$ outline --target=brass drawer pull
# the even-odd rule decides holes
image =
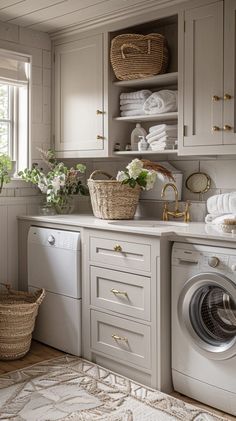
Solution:
[[[118,252],[122,252],[122,247],[121,246],[117,244],[117,245],[114,246],[114,251]]]
[[[224,125],[224,129],[223,127],[224,131],[231,131],[232,129],[232,127],[228,125]]]
[[[98,115],[104,115],[105,113],[105,112],[98,109],[96,111],[97,116]]]
[[[104,140],[106,138],[104,136],[98,135],[97,136],[97,140]]]
[[[212,97],[212,101],[215,102],[219,101],[220,99],[220,97],[216,95],[213,95]]]
[[[224,100],[228,100],[232,99],[232,96],[230,94],[226,93],[224,95]]]
[[[112,338],[116,341],[123,341],[127,343],[128,343],[128,338],[126,337],[122,337],[118,335],[114,334],[112,334]]]
[[[120,291],[116,289],[112,288],[111,291],[114,295],[123,295],[128,298],[128,295],[126,291]]]
[[[217,132],[215,131],[220,131],[220,127],[216,126],[213,126],[212,129],[212,131]]]

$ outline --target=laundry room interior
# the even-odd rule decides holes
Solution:
[[[28,0],[0,0],[0,421],[236,421],[236,64],[236,0]]]

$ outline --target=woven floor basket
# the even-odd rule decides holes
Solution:
[[[165,73],[168,65],[168,54],[167,41],[163,35],[155,33],[148,34],[150,35],[130,34],[123,34],[114,38],[111,43],[110,58],[113,69],[118,80],[129,80],[143,78]]]
[[[6,286],[7,292],[1,292],[0,295],[0,360],[14,360],[22,357],[29,351],[36,318],[39,306],[45,297],[45,290],[43,289],[38,290],[35,294],[19,291],[11,290],[9,286]]]
[[[133,219],[135,214],[140,195],[141,189],[138,185],[134,188],[112,179],[112,176],[102,171],[96,171],[93,172],[88,180],[88,185],[90,193],[93,212],[96,217],[102,219]],[[108,180],[94,180],[94,176],[100,175],[104,175],[110,179]]]

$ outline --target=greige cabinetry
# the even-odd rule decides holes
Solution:
[[[225,0],[187,10],[184,14],[184,21],[183,54],[183,59],[181,64],[182,82],[178,88],[183,90],[182,113],[183,121],[180,120],[179,135],[179,151],[181,155],[236,153],[235,114],[235,54],[236,50],[235,41],[235,16],[236,4],[235,0]]]
[[[83,261],[84,272],[83,277],[83,356],[102,365],[136,380],[167,392],[171,390],[170,361],[170,291],[168,243],[164,241],[161,248],[159,239],[144,236],[106,231],[85,229],[83,233],[84,252]],[[160,266],[160,258],[162,262]]]
[[[106,145],[104,133],[104,79],[103,46],[103,34],[97,34],[71,41],[65,40],[55,46],[55,134],[55,149],[59,157],[67,158],[97,156],[103,156],[106,152]]]

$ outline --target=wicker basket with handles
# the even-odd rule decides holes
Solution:
[[[148,35],[132,34],[124,34],[116,36],[111,43],[110,58],[113,69],[118,80],[129,80],[149,77],[166,72],[168,64],[168,54],[167,41],[163,35],[156,33],[152,33]]]
[[[39,306],[45,297],[45,290],[41,289],[33,293],[11,290],[10,285],[0,284],[6,286],[6,292],[1,289],[0,296],[0,360],[14,360],[22,357],[29,351],[36,318]]]
[[[140,195],[141,188],[138,184],[133,188],[116,180],[109,174],[99,170],[95,170],[90,176],[88,182],[93,212],[96,217],[102,219],[133,219],[135,214]],[[94,178],[99,175],[105,175],[109,180],[95,180]]]

